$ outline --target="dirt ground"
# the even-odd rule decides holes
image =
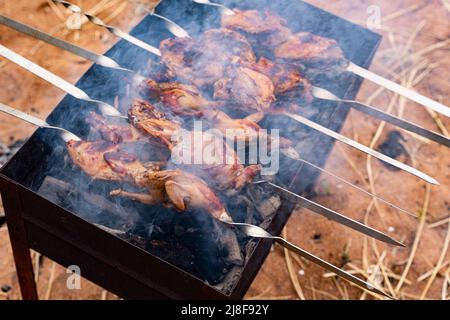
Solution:
[[[450,149],[401,132],[406,141],[402,142],[406,154],[401,159],[438,179],[442,185],[432,187],[405,173],[389,170],[377,161],[369,159],[363,154],[337,143],[325,168],[367,189],[413,213],[417,218],[372,201],[370,197],[325,175],[321,176],[317,184],[315,201],[379,229],[404,242],[406,248],[395,248],[368,239],[355,232],[303,209],[296,210],[289,222],[284,234],[288,239],[319,256],[347,270],[377,283],[397,299],[449,299],[450,283],[450,256],[448,249],[450,238]],[[375,30],[383,34],[384,40],[372,66],[372,70],[401,82],[450,106],[449,88],[450,72],[450,0],[350,1],[312,0],[308,2],[365,26],[373,3],[381,8],[381,29]],[[246,299],[371,299],[376,298],[344,281],[325,273],[323,269],[296,257],[275,246],[247,294]],[[99,53],[105,51],[117,40],[101,29],[86,23],[80,30],[67,29],[74,18],[64,10],[45,0],[0,1],[0,13],[17,19]],[[12,64],[0,59],[0,100],[43,119],[63,97],[63,93]],[[14,32],[4,27],[0,27],[0,43],[24,55],[73,83],[91,66],[82,59]],[[33,252],[40,299],[117,299],[113,295],[86,280],[82,281],[82,290],[67,290],[65,270],[48,259]],[[357,98],[447,135],[450,127],[450,118],[439,117],[410,102],[378,89],[375,85],[366,82]],[[116,26],[129,31],[145,13],[135,1],[117,0],[73,0],[85,8],[92,8],[97,3],[98,15]],[[369,146],[379,147],[394,129],[358,112],[352,111],[342,130],[343,134]],[[21,299],[6,227],[0,228],[0,299]],[[0,113],[0,143],[10,144],[17,140],[24,139],[33,132],[34,127]],[[151,0],[140,0],[147,5]]]

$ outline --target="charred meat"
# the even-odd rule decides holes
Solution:
[[[214,101],[210,101],[204,98],[199,90],[194,86],[176,82],[170,82],[158,83],[152,80],[149,80],[144,83],[142,92],[149,96],[159,100],[176,115],[190,116],[201,117],[204,109],[214,107],[218,107],[222,105],[222,103]]]
[[[221,138],[208,133],[184,130],[176,123],[166,118],[164,113],[156,111],[154,107],[147,103],[136,101],[130,110],[131,120],[147,135],[158,140],[172,152],[171,165],[176,165],[211,182],[215,189],[230,189],[238,190],[245,186],[260,170],[260,166],[253,166],[245,167],[239,160],[235,151]],[[223,111],[205,110],[211,122],[221,133],[226,134],[226,129],[234,128],[243,140],[254,139],[258,133],[259,126],[250,120],[242,119],[231,119]],[[203,158],[200,164],[194,159],[194,155],[199,155]],[[157,126],[153,122],[154,118],[158,119]],[[148,125],[150,119],[152,125]]]
[[[162,204],[169,207],[173,207],[179,211],[185,211],[191,209],[201,209],[205,210],[213,217],[221,221],[233,222],[231,218],[228,214],[217,196],[202,179],[178,169],[174,170],[150,171],[135,176],[135,183],[138,186],[147,190],[143,193],[130,192],[118,189],[111,192],[111,196],[119,196],[131,198],[133,200],[151,205]]]
[[[274,56],[278,59],[286,61],[297,62],[309,65],[323,65],[327,66],[346,61],[342,51],[335,40],[318,36],[307,32],[301,32],[291,36],[288,40],[277,47],[274,51]]]
[[[212,85],[222,77],[226,68],[231,62],[236,60],[248,62],[255,62],[256,59],[251,46],[244,36],[236,32],[225,29],[213,29],[206,31],[199,39],[190,39],[182,38],[168,39],[161,42],[160,48],[162,55],[161,61],[166,65],[170,77],[182,82],[191,83],[198,87]]]
[[[72,160],[81,170],[94,179],[116,181],[131,181],[134,174],[147,170],[144,166],[137,162],[134,156],[120,152],[117,144],[105,141],[70,141],[67,143],[68,153]],[[112,165],[120,163],[119,167]]]
[[[204,209],[214,218],[225,221],[232,221],[218,198],[203,180],[191,174],[178,170],[169,170],[159,171],[157,167],[148,168],[138,161],[135,156],[118,151],[118,145],[109,142],[99,141],[92,142],[84,141],[70,141],[67,145],[70,156],[75,164],[81,168],[85,173],[95,179],[114,181],[121,181],[134,183],[137,187],[146,189],[145,193],[136,193],[119,190],[112,191],[111,195],[129,197],[137,201],[148,204],[162,204],[173,207],[180,211],[192,209]]]
[[[173,146],[171,140],[174,135],[181,127],[181,125],[175,121],[167,119],[164,113],[159,111],[151,104],[141,100],[135,100],[128,112],[129,121],[144,134],[151,137],[156,140],[161,142],[171,150]]]
[[[223,15],[222,18],[221,23],[223,27],[240,32],[247,36],[255,44],[272,49],[288,39],[291,34],[290,30],[286,25],[286,21],[269,10],[266,10],[262,13],[256,10],[241,10],[235,9],[235,15]]]
[[[252,65],[255,70],[269,77],[275,86],[275,93],[277,96],[282,95],[287,93],[292,94],[299,95],[304,101],[309,102],[313,101],[312,90],[312,86],[309,80],[308,80],[299,72],[297,67],[288,64],[280,63],[276,63],[264,57],[261,57],[257,64]],[[293,92],[294,88],[296,92]]]
[[[143,138],[142,134],[134,127],[127,123],[112,123],[102,116],[92,111],[87,119],[87,121],[93,130],[99,133],[102,138],[107,141],[117,144],[124,142],[132,142],[142,140]]]
[[[274,85],[270,79],[265,75],[248,67],[242,66],[237,66],[233,65],[228,67],[226,72],[223,77],[214,84],[214,98],[228,101],[240,107],[243,111],[256,112],[260,110],[265,110],[269,109],[271,104],[275,101],[274,91],[275,91]]]

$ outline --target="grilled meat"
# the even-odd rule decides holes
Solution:
[[[156,138],[172,152],[171,164],[173,164],[197,175],[211,182],[215,189],[230,189],[239,190],[249,182],[259,172],[260,166],[253,166],[245,167],[239,160],[234,150],[223,141],[216,143],[219,139],[211,134],[184,130],[176,123],[166,118],[164,113],[156,111],[153,105],[140,101],[136,101],[133,105],[129,112],[131,122],[135,124],[146,134],[153,138]],[[252,134],[252,140],[257,132],[258,126],[249,120],[234,120],[228,117],[225,113],[218,111],[219,115],[211,115],[207,108],[206,113],[214,118],[213,124],[219,124],[219,117],[220,119],[224,135],[228,125],[233,125],[235,129],[240,129],[239,133]],[[193,155],[200,155],[202,161],[198,163]],[[154,123],[156,117],[158,121],[156,126]],[[248,139],[243,136],[243,139]],[[185,152],[189,153],[187,156]],[[191,157],[187,159],[190,154]]]
[[[232,118],[224,112],[219,110],[209,110],[205,112],[205,118],[207,118],[211,126],[212,127],[220,131],[224,137],[231,135],[235,140],[243,142],[254,142],[258,138],[262,141],[267,141],[269,144],[272,140],[271,137],[262,131],[260,126],[256,123],[263,119],[264,115],[261,111],[250,115],[242,119],[234,119]],[[284,149],[292,146],[292,141],[286,138],[280,137],[280,147]]]
[[[345,61],[345,58],[342,51],[335,40],[318,36],[307,32],[300,32],[292,36],[286,41],[278,46],[274,51],[274,56],[278,59],[286,61],[298,62],[310,65],[315,65],[326,66],[333,65],[337,63]]]
[[[111,142],[103,141],[69,141],[67,144],[68,152],[73,162],[88,175],[95,179],[101,180],[120,181],[130,181],[132,176],[136,173],[147,170],[144,166],[137,162],[135,157],[131,155],[119,152],[119,145]],[[120,170],[111,165],[113,160],[116,163],[121,162]],[[127,168],[127,170],[122,170],[123,168]]]
[[[251,40],[253,44],[273,49],[288,39],[291,34],[290,30],[286,25],[286,21],[269,10],[266,10],[262,13],[256,10],[241,10],[235,9],[235,15],[222,15],[221,25],[226,28],[241,32]]]
[[[177,115],[201,117],[202,115],[202,110],[213,107],[218,107],[222,105],[222,103],[208,100],[203,97],[200,92],[195,86],[184,84],[177,82],[172,82],[158,83],[152,80],[147,80],[143,86],[143,90],[148,96],[159,99],[166,107],[170,108],[173,113]]]
[[[212,85],[222,77],[228,64],[235,61],[255,62],[256,59],[251,46],[244,36],[236,32],[225,29],[212,29],[207,31],[199,39],[190,39],[182,38],[168,39],[161,42],[160,49],[162,54],[161,61],[166,65],[170,77],[175,78],[183,82],[191,83],[198,87]]]
[[[244,187],[260,172],[260,165],[251,165],[246,167],[242,164],[233,148],[224,141],[222,136],[204,132],[184,131],[180,133],[179,139],[173,151],[169,166],[173,164],[208,181],[210,185],[217,190],[231,190],[234,192]],[[201,159],[198,161],[196,157]]]
[[[264,13],[254,10],[236,10],[236,14],[222,17],[222,26],[242,33],[249,38],[254,45],[262,48],[265,54],[273,54],[275,58],[280,59],[297,62],[314,66],[322,65],[329,66],[335,64],[344,65],[346,60],[336,41],[306,32],[302,32],[294,34],[287,26],[286,21],[269,10],[265,10]]]
[[[92,111],[87,119],[87,123],[90,124],[92,129],[98,132],[104,140],[117,144],[124,142],[132,142],[141,140],[145,137],[134,127],[129,124],[117,123],[112,123],[102,116]]]
[[[275,87],[275,93],[277,96],[289,93],[289,95],[295,94],[295,96],[299,96],[306,102],[312,102],[313,98],[312,91],[312,86],[309,80],[308,80],[299,72],[297,67],[287,64],[273,62],[267,58],[261,57],[257,64],[252,65],[253,69],[267,76],[273,83]]]
[[[173,146],[171,140],[174,135],[181,127],[181,125],[175,121],[167,119],[164,113],[160,112],[151,104],[141,100],[135,100],[130,108],[128,112],[128,117],[130,122],[143,133],[159,141],[165,145],[171,150]]]
[[[260,118],[254,120],[261,120],[264,114],[261,112],[252,115],[248,118],[240,119],[234,119],[232,118],[224,112],[219,110],[206,110],[204,113],[205,118],[207,119],[210,126],[215,129],[219,130],[223,136],[227,136],[227,134],[235,134],[238,141],[243,141],[248,142],[257,139],[261,127],[256,123],[257,121],[250,120],[249,118]]]
[[[178,169],[174,170],[154,171],[148,171],[135,177],[135,183],[140,187],[145,188],[148,192],[142,193],[127,192],[121,189],[115,190],[111,192],[111,196],[118,196],[127,197],[145,204],[163,204],[181,211],[185,211],[191,209],[202,209],[207,211],[213,218],[223,221],[232,222],[232,218],[228,214],[217,196],[202,179]]]
[[[255,112],[256,111],[269,109],[271,104],[275,101],[274,86],[271,80],[265,75],[250,68],[243,66],[233,66],[227,67],[227,71],[224,76],[214,84],[214,98],[223,100],[227,100],[238,106],[243,111]]]
[[[184,211],[190,208],[204,209],[218,220],[232,221],[218,198],[203,180],[191,174],[178,170],[169,170],[159,171],[157,167],[148,168],[138,161],[135,156],[118,151],[118,145],[109,142],[101,141],[90,142],[86,141],[69,141],[67,145],[69,154],[75,164],[81,168],[85,173],[95,179],[114,181],[121,181],[133,183],[138,187],[147,189],[145,193],[135,193],[118,190],[113,191],[111,195],[125,196],[147,204],[162,204],[175,207],[177,210]]]

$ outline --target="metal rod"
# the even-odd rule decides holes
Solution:
[[[351,62],[350,62],[346,70],[355,74],[379,85],[387,89],[405,97],[423,106],[431,109],[448,117],[450,117],[450,108],[429,98],[422,95],[414,91],[404,87],[392,81],[382,77]]]
[[[212,2],[208,0],[191,0],[194,2],[200,4],[218,8],[223,14],[228,15],[235,15],[235,12],[231,9],[221,4]]]
[[[108,31],[116,36],[121,38],[155,55],[160,56],[162,55],[159,49],[146,43],[143,41],[117,28],[112,26],[105,23],[99,18],[95,16],[83,11],[80,7],[73,4],[69,2],[60,0],[51,0],[55,3],[61,4],[74,13],[82,14],[91,22],[96,25],[106,28]]]
[[[104,55],[98,54],[58,38],[27,25],[7,17],[0,15],[0,23],[9,27],[15,30],[64,50],[86,59],[104,67],[116,70],[124,71],[132,74],[135,76],[141,76],[135,71],[121,66],[116,61]],[[141,77],[143,81],[146,78]]]
[[[254,184],[259,184],[264,183],[284,192],[285,195],[289,196],[291,200],[310,210],[323,216],[346,226],[352,229],[381,241],[387,243],[398,246],[404,247],[404,245],[385,234],[359,222],[354,220],[328,208],[303,197],[291,191],[273,183],[268,181],[259,181]]]
[[[77,99],[91,103],[96,105],[103,114],[108,116],[123,117],[117,109],[110,105],[102,101],[92,99],[87,93],[45,69],[2,45],[0,45],[0,55],[34,74],[39,77],[45,80],[69,94]]]
[[[391,299],[393,298],[379,289],[372,285],[337,267],[299,247],[279,236],[273,236],[265,230],[257,226],[244,223],[226,223],[240,230],[246,235],[250,237],[273,240],[292,252],[295,253],[333,273],[351,282],[364,289]]]
[[[390,114],[366,104],[353,100],[349,100],[341,99],[329,91],[325,89],[318,87],[313,86],[313,94],[315,98],[345,103],[349,105],[353,108],[359,111],[401,128],[408,131],[415,133],[430,140],[434,141],[445,146],[450,147],[450,139],[440,134],[426,129],[418,125]]]
[[[284,154],[288,157],[294,160],[302,162],[309,166],[310,166],[326,174],[331,176],[348,185],[380,201],[392,208],[400,211],[407,214],[412,217],[417,218],[417,215],[414,214],[409,211],[402,208],[384,199],[379,196],[368,191],[363,188],[356,185],[335,174],[330,171],[320,167],[302,158],[298,157],[293,157],[288,154]]]
[[[313,129],[331,137],[363,152],[379,159],[387,163],[412,174],[432,184],[439,185],[438,181],[424,173],[418,170],[403,163],[374,150],[359,143],[353,140],[322,126],[299,115],[287,112],[284,112],[283,114],[294,120],[303,124]]]
[[[72,140],[81,141],[81,138],[69,131],[63,128],[50,125],[45,121],[41,119],[35,117],[26,113],[11,107],[5,104],[0,103],[0,112],[2,112],[10,115],[22,120],[39,127],[44,128],[56,130],[61,132],[61,136],[66,142]]]

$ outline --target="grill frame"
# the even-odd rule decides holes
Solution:
[[[53,133],[38,129],[17,153],[0,171],[0,187],[23,298],[28,299],[37,299],[29,252],[30,247],[64,266],[78,264],[84,277],[125,299],[242,299],[269,252],[272,242],[267,240],[258,241],[237,283],[230,295],[225,295],[193,276],[134,245],[116,237],[44,198],[19,181],[27,181],[26,172],[41,164],[34,155],[46,153],[46,146],[41,141]],[[307,17],[304,29],[308,30],[315,23],[326,21],[324,30],[314,31],[332,37],[344,33],[347,38],[365,40],[365,44],[359,43],[361,49],[356,56],[348,56],[352,61],[364,67],[368,67],[380,43],[381,36],[311,5],[301,2],[295,5],[295,10],[304,12]],[[175,21],[186,12],[202,12],[207,9],[189,1],[164,0],[157,8],[157,13],[167,16]],[[337,104],[319,117],[319,123],[339,132],[348,112],[348,107]],[[309,191],[304,181],[306,176],[310,188],[316,177],[316,172],[299,165],[297,171],[288,185],[295,192]],[[279,234],[286,223],[293,209],[293,204],[284,201],[268,228],[269,233]],[[158,40],[162,35],[157,28],[148,28],[156,23],[153,17],[147,17],[130,33],[143,39]],[[59,124],[66,113],[73,113],[72,104],[81,104],[67,95],[46,120],[50,123]],[[320,144],[315,145],[316,153],[308,154],[317,165],[323,165],[333,144],[332,139],[321,137]],[[105,72],[94,65],[80,80],[77,85],[96,98],[96,92],[92,85],[97,72]],[[352,76],[340,93],[347,99],[355,98],[362,81]],[[120,61],[120,51],[128,47],[124,41],[120,41],[106,54]],[[261,7],[271,2],[248,0],[235,5],[237,7]],[[345,29],[342,32],[325,34],[330,25]],[[174,15],[173,6],[175,2],[183,4]],[[290,2],[281,0],[277,2],[281,9]],[[77,133],[80,129],[78,123],[74,123],[72,130]],[[227,5],[233,5],[235,1],[222,1]],[[288,11],[295,16],[295,12]]]

